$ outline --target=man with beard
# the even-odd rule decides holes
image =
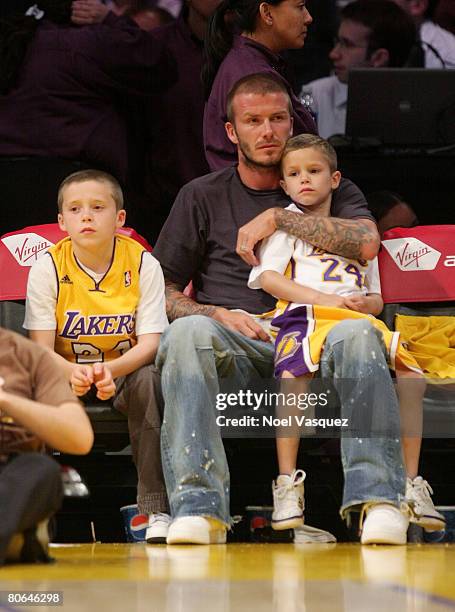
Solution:
[[[284,86],[271,75],[253,74],[238,81],[229,94],[227,134],[238,149],[239,164],[196,179],[181,189],[153,252],[161,265],[166,279],[168,316],[172,323],[162,338],[155,364],[161,369],[165,411],[162,432],[162,460],[173,520],[166,543],[224,543],[230,522],[229,501],[229,472],[214,408],[221,378],[227,377],[241,388],[254,376],[271,379],[273,370],[273,346],[257,315],[267,312],[275,305],[273,297],[246,287],[250,268],[235,252],[238,230],[259,215],[278,227],[328,251],[360,259],[371,259],[378,253],[379,237],[373,219],[359,190],[350,181],[343,181],[334,194],[330,217],[325,218],[282,211],[288,200],[279,187],[281,154],[292,131],[290,100]],[[406,537],[407,518],[389,512],[405,491],[400,442],[387,436],[381,440],[370,438],[360,445],[347,438],[343,447],[346,481],[341,514],[346,517],[353,508],[369,511],[372,500],[380,501],[367,516],[362,541],[368,543],[382,539],[394,544]],[[364,330],[349,321],[338,324],[328,338],[324,352],[329,368],[334,367],[333,376],[347,377],[359,368],[358,360],[367,348],[385,361],[378,339],[367,323]],[[380,421],[398,427],[398,405],[389,373],[384,366],[384,376],[379,380],[369,377],[368,407]],[[253,220],[253,230],[242,231],[247,243],[240,245],[240,251],[251,257],[249,242],[254,237],[256,225]],[[195,299],[183,295],[183,289],[192,279]],[[363,380],[354,388],[361,394],[365,386]],[[391,523],[394,537],[386,537]]]

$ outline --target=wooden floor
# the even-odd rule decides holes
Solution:
[[[141,544],[86,544],[82,545],[52,545],[51,551],[56,560],[56,564],[45,566],[7,566],[0,569],[0,591],[63,591],[64,608],[37,607],[36,610],[94,611],[99,612],[123,611],[166,612],[240,612],[244,611],[315,612],[411,612],[455,610],[455,544],[411,544],[404,547],[373,546],[364,548],[357,544],[233,544],[214,546],[152,546]],[[0,612],[18,610],[9,604],[1,603]]]

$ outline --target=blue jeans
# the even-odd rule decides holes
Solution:
[[[405,492],[405,474],[400,435],[400,421],[398,400],[386,361],[386,352],[381,333],[367,320],[345,320],[334,326],[327,336],[320,362],[321,377],[331,379],[340,399],[341,407],[341,417],[347,418],[350,425],[360,420],[365,433],[365,424],[369,423],[369,435],[357,438],[351,433],[341,437],[341,456],[345,480],[342,505],[339,511],[344,519],[352,509],[372,501],[388,501],[398,505]]]
[[[270,378],[273,374],[273,345],[264,342],[252,340],[223,326],[210,318],[203,316],[192,316],[175,320],[162,336],[156,364],[162,373],[162,388],[165,406],[161,437],[162,462],[172,517],[195,515],[215,517],[229,526],[229,472],[223,445],[216,421],[215,397],[219,390],[219,377],[227,377],[238,382],[239,388],[247,388],[249,378],[256,376]],[[341,398],[343,417],[358,409],[373,411],[376,418],[399,428],[399,410],[393,385],[385,360],[381,337],[368,321],[342,321],[328,335],[321,363],[321,373],[333,379]],[[350,507],[369,501],[380,500],[396,503],[404,492],[405,483],[399,434],[397,438],[342,439],[342,457],[345,474],[345,487],[342,510],[343,516]],[[352,384],[345,393],[344,385],[336,383],[343,377],[359,379],[353,390],[363,401],[352,401]],[[365,374],[359,378],[359,370]]]

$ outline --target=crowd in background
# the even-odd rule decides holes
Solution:
[[[147,540],[177,543],[224,543],[230,522],[228,466],[212,409],[217,377],[239,357],[238,381],[255,370],[270,378],[274,348],[261,322],[265,307],[275,302],[276,292],[252,294],[246,283],[257,242],[279,230],[308,239],[314,257],[318,249],[360,263],[375,257],[380,241],[371,210],[382,232],[396,224],[416,225],[417,217],[402,196],[387,191],[369,195],[370,212],[359,189],[325,160],[333,176],[324,203],[326,215],[297,214],[283,209],[288,200],[280,189],[280,163],[289,135],[344,134],[348,76],[352,68],[412,67],[454,69],[455,43],[452,4],[430,0],[323,0],[143,0],[7,0],[0,6],[0,189],[8,206],[3,208],[1,234],[25,225],[56,221],[55,198],[50,195],[70,172],[93,168],[60,188],[59,224],[70,236],[44,257],[33,268],[29,278],[26,326],[35,341],[58,353],[57,362],[104,353],[98,364],[71,369],[71,388],[82,398],[95,384],[98,399],[121,398],[131,381],[136,401],[140,388],[155,411],[155,439],[143,445],[158,452],[159,402],[136,374],[153,362],[160,371],[165,409],[162,440],[164,471],[172,518],[167,515],[163,479],[153,477],[153,494],[142,489],[144,473],[139,474],[138,502],[149,516],[148,530],[162,529]],[[424,490],[427,506],[431,487],[413,470],[404,473],[399,436],[383,437],[344,447],[345,487],[342,516],[360,505],[366,514],[361,543],[405,544],[409,519],[397,505],[404,491],[417,509]],[[368,409],[398,427],[398,405],[379,339],[371,333],[371,308],[347,306],[366,317],[348,317],[326,336],[326,364],[333,379],[352,378],[366,366],[371,374],[359,379],[359,397],[369,384]],[[71,341],[59,346],[60,334],[61,313],[91,292],[98,295],[84,306],[90,318],[93,302],[103,314],[121,294],[120,287],[132,304],[130,314],[97,317],[109,327],[115,317],[131,319],[128,336],[114,347],[121,355],[104,363],[108,350],[94,345]],[[135,243],[114,233],[126,221],[118,179],[125,190],[129,223],[155,245],[153,258]],[[159,459],[141,459],[136,431],[142,431],[143,413],[135,430],[129,410],[130,437],[138,471],[146,464],[160,470]],[[303,524],[303,471],[293,469],[292,482],[272,487],[298,491],[299,524]],[[370,448],[362,488],[351,467],[365,463],[365,447]],[[40,311],[30,326],[32,300],[39,311],[45,302],[51,322]],[[104,249],[86,247],[85,236],[93,236]],[[339,281],[332,267],[324,272],[324,282]],[[371,526],[393,526],[394,533],[376,533]],[[162,319],[144,331],[153,311]],[[172,323],[167,330],[164,289],[166,283],[167,315]],[[341,397],[342,408],[353,408],[345,395]],[[432,517],[440,526],[445,521],[437,511]],[[113,332],[96,331],[103,342]],[[193,298],[183,291],[193,281]],[[415,523],[428,515],[415,510]],[[152,264],[160,280],[150,281]],[[128,407],[139,405],[128,396]],[[351,275],[353,263],[342,269]]]
[[[66,173],[82,168],[96,167],[114,174],[126,189],[129,220],[154,243],[181,186],[200,175],[235,163],[235,148],[224,132],[227,93],[236,80],[252,72],[274,73],[286,86],[293,103],[294,134],[317,131],[324,137],[344,132],[348,73],[352,67],[416,66],[454,68],[455,64],[455,41],[452,2],[443,0],[360,0],[353,3],[309,0],[305,6],[293,0],[298,17],[269,26],[266,12],[257,20],[255,0],[43,0],[32,6],[30,0],[4,1],[0,9],[0,187],[12,205],[2,221],[1,234],[23,225],[54,221],[56,211],[49,195]],[[261,5],[279,6],[282,0]]]

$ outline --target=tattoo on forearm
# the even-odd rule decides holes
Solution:
[[[315,215],[297,213],[276,208],[275,219],[277,228],[324,250],[352,259],[360,259],[363,246],[376,242],[377,237],[371,229],[358,221],[331,217],[323,217]]]
[[[167,316],[170,321],[186,316],[195,315],[199,315],[212,316],[216,309],[216,307],[212,305],[207,305],[199,304],[189,297],[185,296],[182,291],[183,287],[166,279],[165,284],[166,302]]]

